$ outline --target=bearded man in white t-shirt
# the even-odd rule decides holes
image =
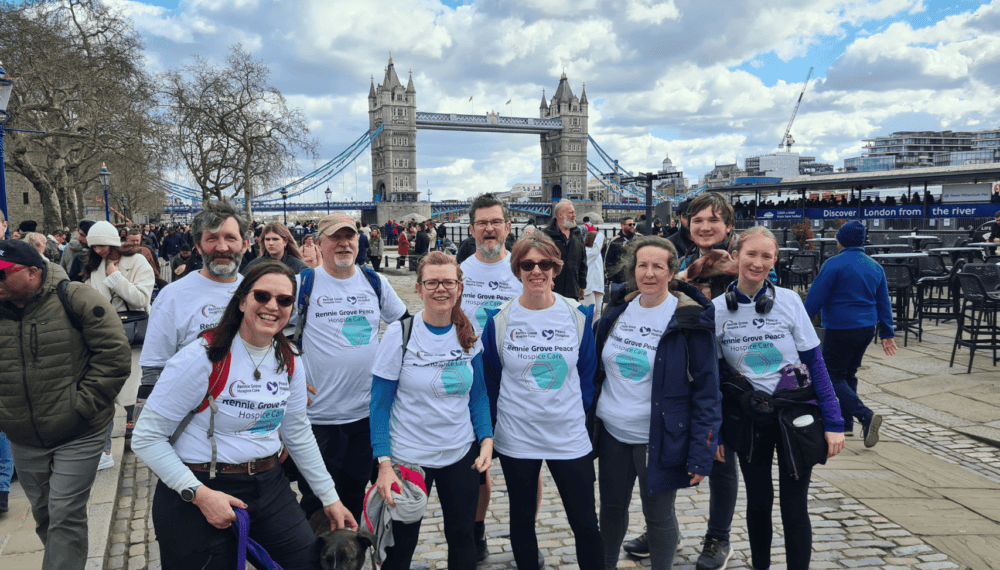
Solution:
[[[461,263],[464,282],[462,306],[479,337],[488,318],[486,309],[495,309],[504,303],[519,296],[523,290],[521,282],[514,275],[510,265],[509,253],[504,245],[511,228],[510,215],[507,206],[492,194],[488,193],[479,196],[472,201],[469,211],[470,232],[475,240],[476,254]],[[479,503],[475,525],[475,536],[478,559],[482,562],[489,554],[485,536],[485,520],[490,501],[491,483],[488,471],[481,476]]]
[[[306,286],[305,321],[301,326],[302,361],[312,396],[307,413],[324,461],[344,505],[357,519],[361,521],[364,493],[373,472],[374,463],[369,422],[373,364],[378,346],[380,321],[391,323],[408,315],[406,307],[384,276],[355,263],[359,247],[358,229],[353,218],[339,213],[326,216],[319,221],[316,241],[324,263],[312,271],[313,279],[311,291]],[[301,504],[307,518],[324,507],[306,482],[300,480]],[[308,272],[304,270],[297,277],[300,289]],[[297,325],[301,319],[298,303],[293,320]]]
[[[143,370],[133,420],[129,424],[129,430],[134,426],[145,400],[151,392],[167,361],[181,349],[194,341],[203,330],[216,326],[242,278],[238,271],[241,259],[250,242],[244,238],[250,225],[232,202],[219,200],[206,201],[202,210],[194,218],[192,233],[196,248],[203,261],[202,269],[172,283],[160,292],[152,306],[139,363]]]

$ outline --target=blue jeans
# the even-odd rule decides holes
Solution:
[[[862,328],[841,330],[826,329],[823,345],[823,357],[837,397],[840,402],[845,431],[853,431],[853,419],[866,420],[873,412],[863,404],[857,394],[858,379],[856,373],[860,366],[864,355],[875,334],[875,326]]]
[[[708,480],[710,493],[709,516],[706,537],[728,542],[730,537],[731,525],[736,506],[739,486],[739,477],[737,468],[737,458],[735,452],[725,445],[725,462],[714,461],[712,470]]]
[[[0,431],[0,492],[9,492],[14,470],[14,464],[9,441],[4,433]]]

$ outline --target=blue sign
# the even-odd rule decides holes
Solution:
[[[968,204],[952,204],[932,205],[928,207],[928,217],[933,218],[985,217],[993,217],[997,211],[1000,211],[1000,203],[970,203]]]
[[[799,209],[772,209],[768,210],[758,210],[757,215],[757,220],[800,220],[803,216],[803,210]]]
[[[863,218],[869,218],[893,219],[904,218],[922,218],[924,214],[923,206],[871,206],[862,208]]]
[[[823,208],[810,208],[806,210],[806,217],[812,219],[852,219],[858,217],[858,208],[854,207],[825,207]]]

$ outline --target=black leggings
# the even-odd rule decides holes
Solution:
[[[794,480],[789,473],[786,454],[780,442],[780,427],[775,423],[768,426],[758,427],[752,464],[741,454],[739,460],[747,495],[747,524],[752,557],[753,569],[766,569],[771,567],[770,551],[772,540],[772,510],[774,499],[774,490],[772,480],[773,451],[777,448],[779,471],[780,510],[784,532],[787,570],[808,570],[810,564],[812,535],[807,503],[812,467],[799,468],[800,480]]]
[[[195,476],[208,488],[234,496],[247,503],[250,520],[249,536],[262,545],[275,562],[286,570],[312,570],[318,555],[317,539],[311,529],[281,468],[275,467],[266,472],[255,475],[219,474],[211,481],[207,472],[195,472]],[[156,485],[152,514],[164,570],[188,570],[194,568],[210,570],[233,570],[237,560],[237,538],[231,529],[218,529],[209,524],[197,506],[181,499],[180,495],[160,481]]]
[[[445,536],[448,548],[448,568],[456,570],[474,570],[478,562],[473,530],[478,503],[480,476],[479,472],[471,468],[479,454],[479,445],[473,444],[467,454],[459,461],[449,466],[441,468],[423,467],[425,484],[429,493],[435,483],[441,505]],[[405,570],[410,568],[411,560],[419,539],[420,522],[407,524],[394,521],[392,525],[394,545],[386,550],[386,558],[380,570]],[[425,516],[433,516],[432,512]]]
[[[597,521],[594,489],[596,479],[593,459],[588,455],[580,458],[568,460],[545,460],[559,491],[575,539],[577,563],[582,570],[603,570],[604,548]],[[510,512],[510,539],[515,561],[519,569],[532,569],[537,567],[537,538],[535,528],[536,499],[542,459],[517,459],[500,454],[499,458],[507,487]]]

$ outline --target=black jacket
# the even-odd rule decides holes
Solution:
[[[415,242],[411,251],[411,255],[416,255],[418,256],[426,254],[429,250],[430,244],[429,238],[425,230],[421,230],[417,232]]]
[[[676,230],[672,235],[666,236],[668,240],[673,243],[678,252],[679,258],[685,258],[688,252],[694,245],[687,230],[680,226]]]
[[[587,275],[586,253],[582,235],[578,227],[573,228],[568,239],[559,228],[554,218],[543,230],[553,241],[560,251],[562,260],[564,264],[560,273],[554,279],[554,292],[570,299],[580,299],[580,290],[585,288]]]
[[[618,265],[624,252],[624,247],[631,239],[635,239],[635,234],[630,238],[625,236],[623,232],[619,231],[618,235],[608,243],[605,254],[605,274],[609,282],[614,283],[625,283],[624,271],[615,271]]]

